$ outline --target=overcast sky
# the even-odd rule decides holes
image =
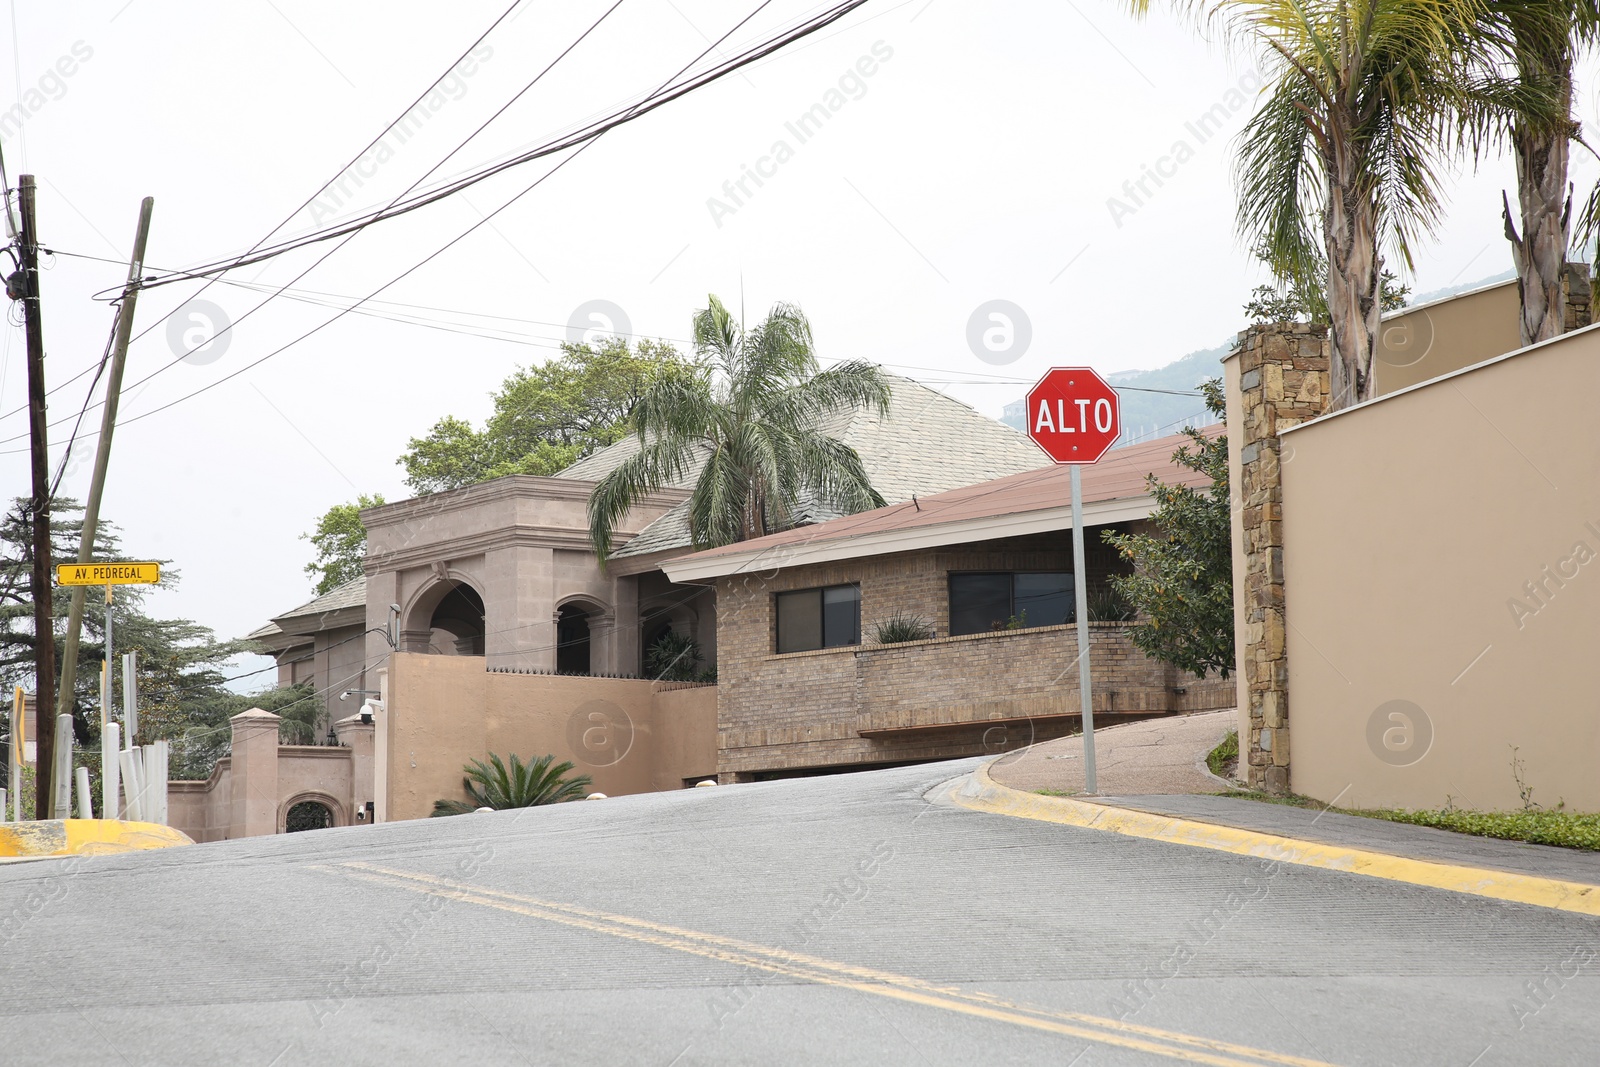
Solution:
[[[481,421],[493,389],[517,366],[550,358],[578,312],[597,300],[621,309],[635,334],[681,340],[709,291],[757,316],[777,299],[799,303],[810,317],[824,359],[867,358],[937,386],[993,416],[1051,364],[1084,362],[1111,371],[1158,366],[1239,330],[1242,304],[1262,273],[1233,237],[1228,143],[1253,107],[1254,70],[1164,16],[1136,24],[1109,0],[877,0],[815,37],[604,137],[514,204],[382,293],[372,315],[350,314],[203,394],[155,411],[272,353],[430,256],[548,172],[553,161],[526,164],[439,204],[361,234],[247,319],[266,293],[220,284],[201,295],[238,324],[222,343],[173,366],[195,309],[161,322],[201,289],[192,281],[144,293],[129,357],[126,392],[103,514],[123,527],[130,555],[171,559],[184,580],[152,598],[152,609],[238,636],[311,595],[304,533],[327,507],[367,491],[406,496],[396,456],[446,413]],[[156,198],[148,264],[167,269],[195,266],[254,246],[377,136],[505,10],[506,0],[331,5],[301,0],[12,4],[0,97],[19,106],[0,125],[8,175],[37,174],[41,241],[65,253],[48,260],[42,291],[49,383],[62,384],[99,360],[112,316],[93,296],[123,283],[140,197]],[[398,133],[280,232],[291,236],[390,200],[421,178],[434,183],[536,143],[654,89],[747,14],[753,0],[625,0],[534,88],[456,154],[448,155],[603,13],[612,0],[526,0]],[[1497,213],[1514,168],[1499,158],[1453,180],[1449,221],[1410,279],[1418,292],[1490,275],[1510,265]],[[27,493],[24,338],[15,313],[0,347],[0,475],[8,498]],[[1023,310],[1032,335],[1021,357],[980,359],[968,341],[973,313],[997,299]],[[334,246],[328,243],[228,276],[251,285],[284,286]],[[815,10],[801,0],[776,0],[728,41],[745,45]],[[99,412],[91,411],[63,492],[86,491]],[[87,377],[51,396],[53,420],[77,414]],[[1597,110],[1588,64],[1577,97],[1586,122]],[[1598,169],[1587,157],[1573,166],[1581,192]],[[71,430],[50,431],[57,457]],[[819,103],[828,119],[798,124]]]

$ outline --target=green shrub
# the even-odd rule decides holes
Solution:
[[[432,813],[434,817],[464,814],[485,807],[500,810],[552,804],[581,799],[589,792],[593,780],[588,776],[564,777],[575,768],[569,760],[552,766],[554,755],[546,755],[524,765],[513,753],[508,769],[497,754],[490,754],[490,765],[474,759],[466,768],[463,783],[470,801],[440,799],[435,802]]]
[[[897,612],[886,619],[878,622],[874,626],[874,640],[880,644],[890,644],[931,639],[934,635],[933,628],[922,615]]]

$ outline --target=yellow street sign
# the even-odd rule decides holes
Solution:
[[[83,586],[129,584],[154,584],[160,581],[160,565],[156,562],[108,562],[110,563],[57,564],[57,584],[64,586]]]

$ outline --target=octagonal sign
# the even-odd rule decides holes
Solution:
[[[1120,407],[1116,391],[1092,369],[1085,367],[1051,368],[1027,394],[1026,409],[1029,436],[1058,464],[1087,464],[1097,462],[1120,436]]]

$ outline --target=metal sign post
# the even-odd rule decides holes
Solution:
[[[1072,463],[1070,470],[1072,522],[1073,580],[1083,743],[1083,756],[1086,793],[1097,793],[1097,782],[1090,666],[1090,635],[1087,625],[1088,620],[1085,551],[1082,516],[1082,499],[1080,466]]]

